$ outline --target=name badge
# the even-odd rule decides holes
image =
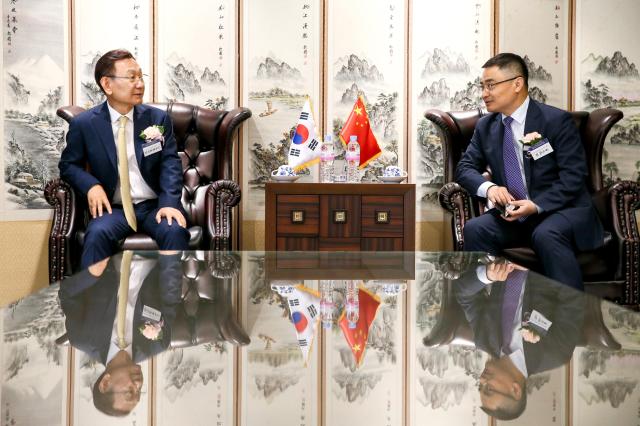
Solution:
[[[550,143],[548,142],[547,142],[534,149],[529,151],[534,160],[538,160],[538,159],[547,155],[553,152],[554,151]]]
[[[546,331],[548,331],[550,327],[553,323],[547,319],[544,315],[535,310],[533,310],[530,315],[529,320],[528,322],[533,324],[537,326]]]
[[[161,312],[158,310],[153,308],[143,304],[142,317],[150,320],[155,322],[159,322],[161,318]]]
[[[144,156],[146,157],[161,151],[162,149],[162,145],[161,141],[151,141],[153,142],[145,143],[142,147]]]

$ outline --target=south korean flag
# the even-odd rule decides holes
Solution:
[[[319,320],[320,304],[320,297],[319,293],[302,285],[292,286],[276,286],[272,285],[272,289],[287,298],[290,314],[290,318],[295,328],[298,344],[302,352],[304,362],[306,367],[308,362],[308,358],[311,351],[312,345]]]
[[[317,138],[317,134],[315,126],[315,122],[313,116],[310,99],[307,97],[299,117],[298,123],[291,139],[292,142],[288,154],[288,164],[297,172],[318,162],[320,154],[320,143]]]

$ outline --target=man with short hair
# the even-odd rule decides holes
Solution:
[[[567,286],[554,283],[517,265],[499,258],[495,260],[488,256],[476,267],[469,267],[454,283],[455,297],[471,329],[475,346],[489,355],[478,381],[478,387],[482,411],[500,420],[510,420],[519,417],[526,408],[527,392],[527,378],[535,374],[558,368],[569,361],[582,334],[585,314],[585,298],[583,293],[576,292]],[[491,284],[477,278],[487,276]]]
[[[528,72],[525,62],[520,56],[510,53],[500,53],[483,64],[482,97],[490,114],[481,118],[476,125],[472,139],[456,169],[456,181],[473,195],[484,198],[495,207],[484,214],[469,221],[464,228],[464,250],[469,251],[482,251],[497,255],[507,248],[528,245],[532,247],[541,262],[545,275],[575,288],[583,289],[581,272],[575,252],[595,249],[603,244],[603,230],[586,185],[587,171],[584,149],[571,115],[567,112],[535,101],[528,96]],[[482,175],[489,167],[492,181],[487,181]]]
[[[86,232],[81,259],[81,268],[86,267],[117,252],[120,242],[138,230],[151,236],[161,249],[188,250],[189,233],[186,228],[186,216],[181,204],[182,184],[182,168],[169,116],[163,111],[142,104],[145,87],[142,71],[132,54],[125,50],[112,50],[103,55],[95,65],[95,81],[108,98],[105,102],[79,115],[70,123],[66,147],[62,153],[59,165],[60,177],[86,198],[91,216]]]
[[[125,262],[126,252],[99,261],[69,278],[60,286],[59,299],[65,318],[65,328],[70,345],[106,366],[93,387],[93,403],[98,410],[110,416],[124,416],[130,413],[139,402],[143,381],[141,362],[167,349],[171,341],[171,328],[174,323],[177,308],[181,301],[182,270],[180,260],[181,252],[161,251],[140,255],[130,253],[129,261]],[[123,281],[123,277],[128,277],[128,281]]]

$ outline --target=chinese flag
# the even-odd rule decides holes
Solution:
[[[339,135],[345,149],[350,139],[350,135],[356,135],[360,148],[360,163],[359,168],[363,168],[370,162],[374,160],[381,154],[381,150],[377,142],[376,138],[371,129],[370,123],[362,97],[360,95],[354,105],[352,110]]]
[[[380,304],[380,300],[378,296],[372,294],[362,286],[359,286],[359,317],[355,328],[351,329],[349,327],[344,310],[338,322],[344,334],[346,340],[354,355],[356,361],[356,365],[360,366],[363,358],[368,337],[369,329],[375,318]]]

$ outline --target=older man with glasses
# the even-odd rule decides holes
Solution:
[[[145,88],[144,75],[132,54],[125,50],[113,50],[103,55],[95,65],[95,81],[108,98],[105,102],[81,114],[71,122],[67,136],[67,145],[62,153],[59,165],[61,178],[70,183],[76,191],[86,196],[91,218],[87,228],[80,267],[84,268],[115,253],[121,240],[139,230],[151,236],[161,249],[188,250],[189,233],[186,228],[186,215],[181,204],[182,186],[183,182],[181,161],[178,155],[170,117],[164,111],[142,104]]]
[[[546,276],[576,288],[583,288],[581,273],[575,252],[595,249],[603,244],[603,227],[599,220],[586,185],[588,175],[584,149],[574,122],[568,112],[534,101],[528,95],[528,71],[524,60],[516,54],[502,52],[484,63],[481,85],[483,99],[490,114],[481,118],[477,124],[471,141],[456,170],[456,180],[470,193],[487,200],[492,208],[484,214],[469,221],[464,228],[464,249],[468,251],[483,251],[498,255],[503,249],[525,245],[531,246],[541,261]],[[491,169],[491,180],[487,181],[482,175],[487,169]]]

